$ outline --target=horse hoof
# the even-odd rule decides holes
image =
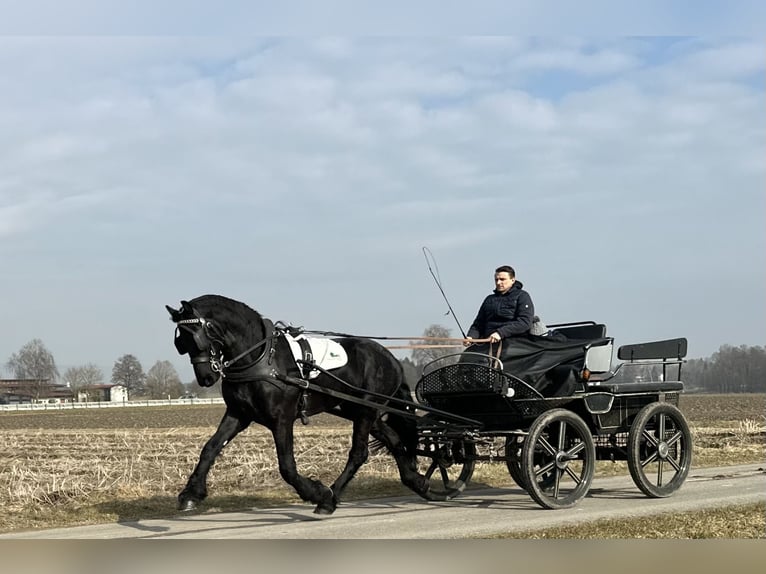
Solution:
[[[426,484],[425,488],[421,488],[418,493],[423,499],[430,501],[445,501],[449,499],[448,497],[444,495],[434,494],[430,488],[430,484]]]
[[[182,512],[189,512],[194,510],[197,508],[197,504],[193,499],[189,499],[179,502],[178,509]]]
[[[314,514],[321,515],[326,515],[324,516],[330,515],[334,513],[334,509],[333,509],[322,507],[317,506],[314,511]]]

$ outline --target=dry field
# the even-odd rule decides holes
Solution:
[[[0,532],[166,516],[175,514],[175,498],[197,461],[201,447],[214,430],[223,411],[223,405],[17,412],[0,412]],[[690,423],[694,437],[695,466],[764,461],[766,394],[752,395],[683,395],[680,406]],[[250,427],[223,450],[210,474],[207,511],[250,508],[299,501],[295,493],[280,480],[271,435],[261,427]],[[349,424],[330,417],[316,417],[308,427],[297,425],[297,458],[300,471],[330,483],[343,467],[349,438]],[[409,492],[399,484],[393,459],[385,454],[373,455],[348,488],[346,498],[404,494]],[[471,484],[511,485],[504,464],[478,464]],[[626,473],[624,463],[598,462],[598,474]]]

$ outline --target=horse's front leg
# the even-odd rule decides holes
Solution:
[[[214,435],[206,443],[202,449],[198,463],[189,478],[185,487],[178,495],[178,508],[183,511],[190,511],[195,509],[198,503],[205,499],[207,495],[207,475],[214,461],[225,445],[249,424],[241,419],[230,414],[227,409]]]
[[[315,514],[332,514],[336,508],[336,504],[332,490],[321,482],[303,476],[298,473],[294,453],[293,420],[281,420],[275,427],[271,429],[276,449],[280,474],[285,481],[293,487],[302,500],[316,503]]]
[[[371,411],[369,416],[362,416],[354,420],[352,438],[352,444],[348,456],[346,465],[344,469],[331,487],[334,494],[336,504],[340,502],[340,498],[345,488],[354,476],[360,467],[367,461],[369,454],[369,450],[368,446],[370,433],[376,415],[376,411]]]

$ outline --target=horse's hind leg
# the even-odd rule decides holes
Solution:
[[[388,424],[379,418],[371,430],[372,436],[383,444],[395,459],[400,475],[401,482],[424,499],[429,499],[428,492],[430,487],[429,481],[417,471],[417,460],[414,454],[416,443],[407,448],[399,434]],[[413,434],[413,440],[417,441]]]
[[[336,504],[332,490],[321,482],[303,476],[298,473],[294,453],[293,420],[281,422],[271,429],[274,438],[280,474],[285,481],[292,486],[303,500],[315,503],[317,505],[314,512],[320,514],[333,514]]]
[[[336,504],[340,502],[340,498],[343,491],[360,467],[367,461],[369,454],[368,442],[374,418],[376,415],[375,411],[371,411],[370,416],[360,417],[354,420],[352,438],[352,443],[345,468],[335,481],[331,488],[333,492]]]
[[[206,443],[201,452],[199,460],[185,487],[178,495],[178,506],[181,511],[188,511],[195,509],[198,503],[207,497],[207,475],[214,461],[225,445],[249,424],[232,415],[227,411],[224,415],[215,433]]]

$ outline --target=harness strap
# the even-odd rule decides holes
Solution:
[[[313,365],[315,361],[310,345],[309,341],[302,337],[294,340],[298,343],[301,350],[302,356],[302,362],[297,363],[302,377],[307,377],[310,371],[310,367],[304,372],[304,365],[306,364]],[[303,425],[309,425],[309,420],[307,412],[308,398],[308,393],[306,389],[304,389],[301,394],[298,405],[299,415]]]
[[[299,398],[298,405],[298,409],[300,418],[303,425],[309,425],[309,420],[307,412],[308,392],[304,389],[301,394]]]
[[[314,360],[309,341],[304,338],[296,339],[294,340],[298,343],[302,353],[302,363],[313,364]],[[301,364],[298,365],[301,370],[303,376],[303,368]]]
[[[223,368],[228,368],[253,351],[271,342],[270,348],[273,349],[273,340],[277,337],[281,335],[281,331],[275,330],[272,322],[268,318],[263,318],[265,336],[263,340],[247,349],[235,357],[223,363]],[[266,352],[265,348],[264,350],[257,359],[245,368],[247,368],[260,361]]]

